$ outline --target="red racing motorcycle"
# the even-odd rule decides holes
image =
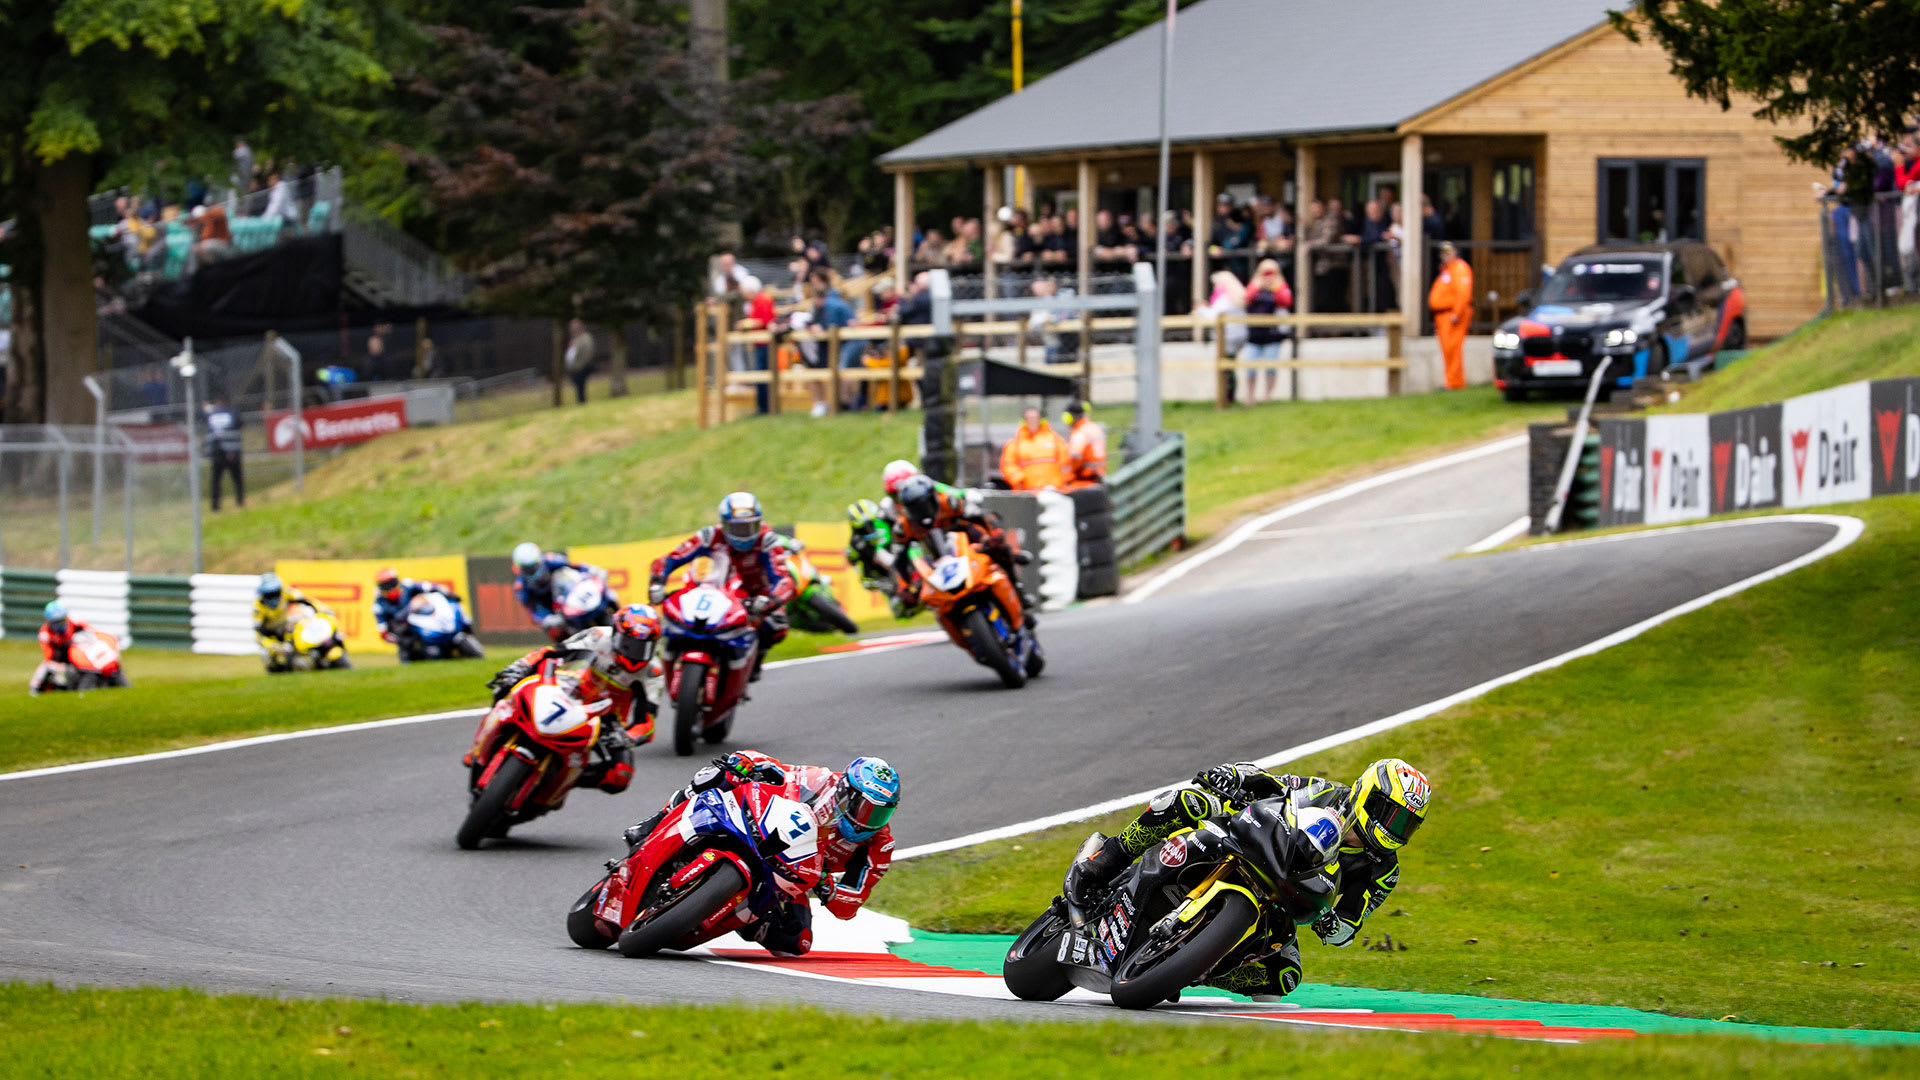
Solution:
[[[734,712],[743,698],[759,652],[759,631],[737,591],[693,580],[666,597],[660,607],[663,621],[667,695],[674,703],[674,750],[680,757],[694,754],[696,736],[711,744],[721,743],[729,735]]]
[[[580,671],[564,668],[559,660],[547,660],[532,674],[523,679],[482,718],[468,762],[473,774],[471,806],[455,837],[460,849],[476,849],[484,839],[504,837],[509,829],[561,807],[602,741],[602,716],[612,704],[605,696],[586,704],[579,699]]]
[[[569,937],[580,947],[599,950],[616,944],[624,957],[646,957],[664,949],[685,950],[742,928],[786,902],[806,903],[809,892],[822,880],[823,866],[818,849],[818,822],[811,807],[788,797],[782,785],[743,782],[730,789],[708,789],[668,812],[651,834],[576,901],[566,918]]]

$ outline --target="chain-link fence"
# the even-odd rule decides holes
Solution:
[[[192,569],[192,518],[188,492],[189,449],[182,435],[69,425],[0,425],[0,565],[42,569],[70,568],[184,573]]]
[[[1920,238],[1920,195],[1883,191],[1866,203],[1827,202],[1821,208],[1824,283],[1828,311],[1853,306],[1882,307],[1920,295],[1920,254],[1915,241]]]

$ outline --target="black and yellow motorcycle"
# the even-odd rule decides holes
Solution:
[[[1295,927],[1311,924],[1333,905],[1338,890],[1338,849],[1342,828],[1339,817],[1319,808],[1295,807],[1283,797],[1254,801],[1230,817],[1206,821],[1198,830],[1182,830],[1146,852],[1083,910],[1061,896],[1011,945],[1002,970],[1007,987],[1020,999],[1053,1001],[1075,987],[1107,995],[1121,1008],[1144,1009],[1176,998],[1184,988],[1209,982],[1294,940]],[[1096,833],[1075,858],[1086,858],[1101,839]]]

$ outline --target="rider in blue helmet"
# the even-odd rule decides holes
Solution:
[[[276,573],[268,572],[261,575],[256,586],[256,601],[253,612],[256,637],[265,654],[268,672],[280,672],[290,669],[292,649],[288,639],[292,629],[287,620],[288,609],[295,604],[304,604],[316,612],[330,616],[334,614],[331,608],[312,599],[298,589],[285,587]]]
[[[47,603],[43,608],[44,624],[40,629],[38,635],[44,658],[30,677],[29,688],[30,696],[39,696],[52,681],[61,680],[56,685],[69,685],[70,669],[69,651],[75,634],[88,628],[87,624],[71,617],[65,604],[57,599]]]
[[[523,541],[514,548],[511,556],[514,572],[514,598],[527,610],[532,621],[557,642],[567,635],[566,619],[555,610],[553,582],[553,575],[560,570],[570,568],[581,574],[607,580],[608,572],[603,568],[589,564],[571,562],[565,554],[555,551],[544,551],[533,541]],[[608,589],[607,609],[610,620],[612,610],[617,610],[617,597]]]
[[[705,580],[725,589],[730,576],[738,576],[746,604],[759,629],[760,647],[751,678],[758,681],[767,652],[787,635],[788,619],[782,607],[796,595],[796,585],[786,570],[778,536],[766,526],[760,501],[749,492],[735,491],[720,500],[717,524],[705,527],[652,564],[649,602],[657,606],[665,600],[668,575],[704,556],[710,560],[710,572]]]

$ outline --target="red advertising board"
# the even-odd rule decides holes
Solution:
[[[393,396],[338,403],[303,410],[300,423],[305,429],[305,447],[311,449],[364,442],[382,435],[401,430],[408,427],[404,397]],[[268,449],[274,452],[291,452],[295,446],[297,429],[292,411],[279,411],[266,414],[264,421],[268,437]]]

